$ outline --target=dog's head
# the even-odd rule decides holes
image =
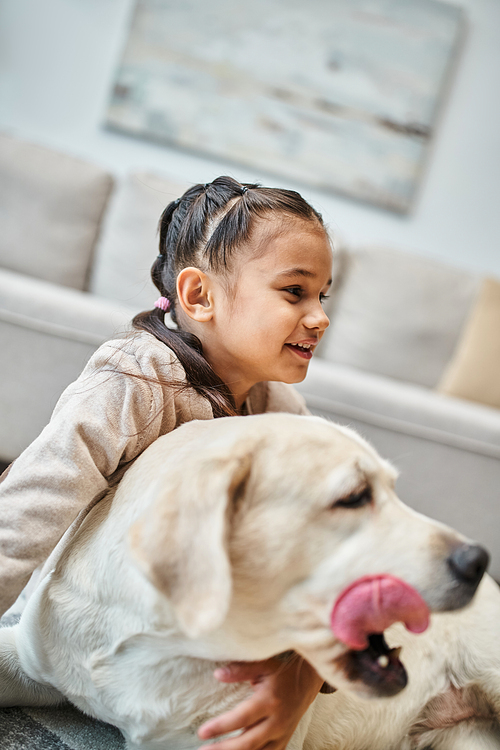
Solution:
[[[395,495],[396,471],[354,432],[317,418],[278,414],[189,423],[154,443],[133,466],[123,482],[123,491],[141,498],[144,511],[131,528],[129,538],[133,555],[151,582],[169,600],[181,629],[192,639],[203,639],[211,658],[257,660],[291,648],[303,655],[330,684],[360,689],[375,695],[393,695],[405,686],[406,676],[396,650],[388,650],[382,632],[395,621],[402,621],[416,633],[427,628],[428,612],[460,608],[470,601],[487,566],[488,554],[445,526],[424,517],[405,506]]]

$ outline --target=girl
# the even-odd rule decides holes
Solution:
[[[313,353],[329,322],[321,305],[331,282],[332,251],[321,217],[297,192],[240,184],[229,177],[219,177],[210,184],[194,186],[166,208],[160,220],[160,253],[152,267],[152,277],[161,295],[154,308],[134,318],[135,333],[101,346],[90,360],[79,379],[64,392],[47,427],[12,466],[0,487],[0,614],[11,605],[37,565],[43,561],[72,524],[72,533],[89,509],[121,477],[129,464],[154,440],[188,420],[271,411],[307,412],[302,400],[288,384],[303,380]],[[322,681],[307,663],[297,658],[285,664],[277,659],[251,664],[233,664],[215,673],[223,681],[251,680],[255,693],[234,710],[205,724],[198,732],[201,740],[239,729],[245,730],[240,736],[217,743],[219,750],[284,749],[300,718],[320,688]],[[169,312],[175,328],[164,325],[165,312]],[[64,536],[54,554],[64,546]]]

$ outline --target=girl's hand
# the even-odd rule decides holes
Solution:
[[[228,712],[203,724],[197,732],[200,739],[207,740],[237,730],[244,730],[241,735],[221,741],[210,746],[220,750],[284,750],[293,734],[301,718],[320,690],[323,681],[309,664],[299,656],[294,656],[288,663],[275,658],[259,662],[234,662],[215,671],[214,675],[219,681],[227,683],[249,681],[254,689],[253,695]]]

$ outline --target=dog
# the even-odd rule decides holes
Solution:
[[[214,680],[213,669],[228,661],[261,660],[292,650],[307,660],[336,692],[317,697],[300,722],[288,746],[290,750],[475,750],[500,748],[500,649],[497,632],[500,615],[500,591],[485,572],[489,557],[485,550],[448,528],[406,507],[395,494],[396,471],[353,431],[316,417],[269,414],[188,423],[159,439],[133,463],[118,486],[92,508],[30,598],[18,625],[0,630],[0,705],[55,705],[67,699],[90,716],[118,726],[131,750],[193,750],[201,744],[195,733],[202,722],[229,709],[249,695],[248,684],[226,685]]]

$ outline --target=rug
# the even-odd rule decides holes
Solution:
[[[57,707],[43,708],[20,707],[10,708],[0,708],[0,750],[125,750],[125,740],[119,730],[112,726],[88,717],[73,706],[68,703]],[[0,621],[0,627],[8,627],[14,625],[20,617],[20,613],[10,610]]]

